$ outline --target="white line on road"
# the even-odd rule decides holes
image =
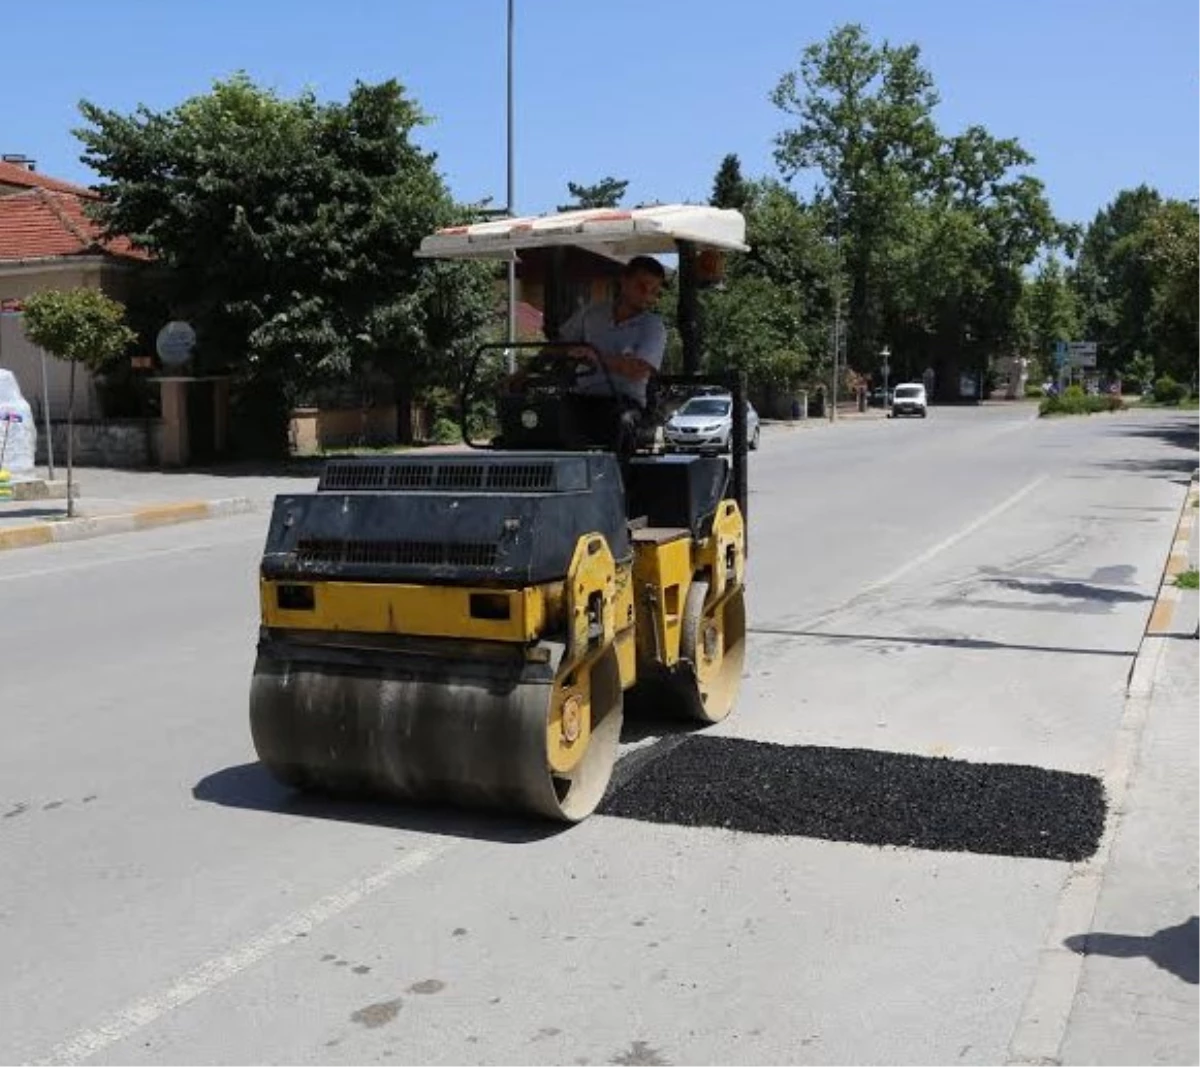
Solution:
[[[1043,474],[958,531],[934,545],[886,576],[864,586],[846,601],[803,622],[796,628],[798,632],[805,632],[826,622],[859,603],[863,599],[897,581],[925,565],[938,555],[954,546],[1014,506],[1049,479],[1050,475]],[[752,625],[751,632],[756,629]]]
[[[205,962],[189,972],[161,993],[148,996],[133,1003],[96,1028],[86,1030],[55,1046],[40,1064],[60,1064],[77,1063],[126,1038],[169,1013],[206,993],[260,961],[277,949],[291,942],[402,877],[418,870],[452,848],[449,843],[406,853],[403,857],[373,874],[353,881],[305,910],[293,914],[229,953]]]
[[[936,544],[885,577],[864,587],[859,595],[869,594],[900,579],[915,570],[923,566],[935,557],[958,543],[1012,507],[1046,481],[1050,476],[1043,474],[959,531]]]

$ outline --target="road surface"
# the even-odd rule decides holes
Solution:
[[[1119,786],[1132,758],[1120,745],[1126,687],[1195,459],[1195,418],[1148,413],[1046,421],[1024,405],[933,410],[928,421],[847,420],[824,428],[770,428],[751,460],[750,653],[740,706],[727,722],[697,735],[631,723],[608,811],[570,830],[465,813],[304,800],[271,782],[256,764],[247,726],[247,693],[256,636],[256,566],[266,523],[261,514],[15,552],[0,557],[0,959],[0,1061],[116,1063],[997,1063],[1058,1047],[1075,985],[1046,969],[1046,948],[1081,930],[1073,914],[1072,863],[1104,847],[1103,784]],[[1150,931],[1187,921],[1176,913],[1146,916]]]

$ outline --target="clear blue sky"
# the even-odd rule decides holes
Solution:
[[[780,74],[796,65],[801,49],[843,22],[860,21],[875,42],[918,43],[943,100],[936,117],[946,133],[977,122],[998,136],[1015,136],[1037,159],[1033,170],[1045,183],[1055,212],[1064,219],[1086,222],[1121,189],[1146,182],[1170,197],[1195,198],[1198,183],[1197,8],[1195,0],[1016,0],[1005,3],[929,0],[516,0],[516,203],[523,212],[545,211],[566,200],[566,181],[592,182],[607,174],[631,180],[627,201],[704,199],[722,155],[737,152],[749,177],[773,174],[772,141],[785,119],[767,99]],[[72,134],[80,98],[125,112],[142,103],[165,111],[239,69],[284,95],[310,87],[322,98],[343,100],[353,81],[398,77],[435,121],[421,135],[459,199],[505,198],[505,0],[60,0],[56,5],[8,2],[0,26],[0,76],[5,104],[0,122],[0,151],[31,155],[46,174],[85,183],[92,180]]]

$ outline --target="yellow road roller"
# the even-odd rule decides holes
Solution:
[[[277,496],[260,567],[261,628],[250,694],[250,728],[260,760],[278,780],[296,787],[353,796],[459,803],[574,822],[588,816],[602,800],[614,768],[626,707],[717,723],[731,711],[739,688],[745,653],[746,477],[746,404],[740,379],[700,378],[696,294],[726,251],[744,251],[744,222],[737,212],[682,204],[624,211],[581,211],[453,228],[427,237],[420,253],[443,258],[517,258],[524,278],[542,280],[547,336],[553,338],[570,307],[562,266],[575,248],[617,256],[676,253],[685,374],[657,378],[634,445],[579,439],[568,398],[571,358],[539,344],[535,368],[498,403],[498,439],[480,444],[465,427],[474,370],[464,386],[464,438],[474,447],[458,452],[337,458],[326,463],[316,493]],[[731,455],[663,454],[656,429],[673,394],[700,386],[729,396],[734,422]]]

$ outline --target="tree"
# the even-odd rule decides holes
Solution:
[[[23,323],[25,333],[31,343],[57,358],[70,362],[67,431],[67,516],[74,516],[73,473],[73,425],[76,366],[81,363],[94,373],[101,373],[118,359],[136,339],[136,333],[124,323],[124,306],[97,290],[83,288],[71,290],[47,290],[36,293],[25,301]]]
[[[1070,234],[1054,220],[1039,180],[1019,170],[1034,162],[1015,140],[995,138],[979,125],[945,138],[931,116],[938,99],[931,75],[921,64],[918,46],[873,46],[860,25],[846,25],[803,52],[798,69],[782,76],[771,100],[794,121],[776,137],[775,160],[787,181],[810,172],[818,184],[816,203],[828,209],[830,239],[844,268],[832,274],[840,292],[843,275],[848,290],[849,360],[854,367],[874,370],[884,342],[896,350],[897,366],[908,365],[910,374],[933,365],[942,395],[955,395],[960,369],[982,370],[992,352],[1008,350],[1014,342],[1023,271],[1045,247],[1066,243]]]
[[[1167,200],[1149,222],[1144,236],[1143,249],[1152,274],[1149,326],[1152,344],[1168,374],[1195,389],[1200,331],[1200,270],[1198,266],[1198,249],[1200,245],[1200,218],[1195,201]]]
[[[823,186],[818,199],[829,204],[830,236],[837,246],[848,276],[849,352],[851,361],[863,366],[873,359],[881,341],[882,313],[880,298],[887,287],[886,267],[904,209],[926,185],[940,142],[931,114],[938,99],[929,73],[920,65],[918,47],[872,46],[860,24],[840,26],[824,41],[805,48],[798,69],[784,74],[771,94],[771,101],[796,123],[776,136],[775,160],[787,181],[812,170]]]
[[[566,211],[587,209],[616,208],[625,195],[629,182],[609,176],[592,185],[584,185],[568,181],[568,192],[574,199],[574,203],[559,205],[558,211]]]
[[[1036,277],[1023,285],[1018,308],[1018,326],[1019,350],[1038,359],[1041,368],[1048,367],[1055,342],[1077,340],[1080,332],[1078,298],[1069,283],[1066,271],[1058,259],[1052,256],[1043,263]]]
[[[714,179],[713,191],[710,200],[710,205],[719,208],[741,210],[745,208],[751,193],[750,187],[743,177],[739,159],[736,154],[730,153],[724,157]]]
[[[1099,366],[1110,371],[1124,367],[1138,350],[1150,352],[1149,321],[1153,296],[1153,279],[1150,265],[1144,254],[1145,229],[1161,206],[1161,196],[1147,185],[1130,190],[1122,190],[1109,205],[1099,211],[1084,234],[1074,277],[1074,285],[1083,306],[1083,329],[1089,339],[1099,343]]]
[[[85,146],[85,158],[103,179],[98,217],[108,233],[126,233],[164,267],[165,297],[175,315],[192,321],[198,333],[197,363],[203,372],[227,371],[235,377],[235,424],[243,449],[276,453],[285,449],[287,411],[332,383],[368,383],[383,373],[391,381],[405,434],[408,398],[429,375],[432,343],[457,345],[477,332],[488,318],[490,275],[480,264],[434,265],[413,256],[422,237],[467,215],[453,202],[435,166],[436,158],[418,148],[411,137],[426,118],[397,81],[355,85],[345,103],[319,104],[310,92],[287,100],[239,75],[164,113],[138,109],[127,116],[84,102],[80,108],[89,126],[76,132]]]
[[[777,181],[746,182],[744,211],[750,253],[731,257],[723,286],[702,293],[706,362],[711,369],[737,369],[745,372],[751,386],[764,395],[763,402],[770,404],[777,392],[789,392],[814,377],[827,350],[827,326],[835,264],[832,253],[824,239],[826,220],[821,209],[803,205],[795,194]]]

